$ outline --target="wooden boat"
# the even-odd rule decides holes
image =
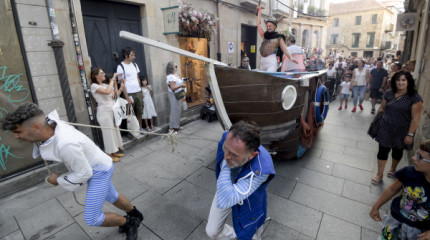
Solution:
[[[262,144],[278,158],[289,158],[300,157],[306,150],[312,146],[312,140],[323,124],[316,122],[313,104],[324,107],[324,113],[317,108],[316,114],[327,114],[328,99],[322,98],[315,100],[317,90],[326,77],[326,71],[295,73],[261,72],[246,70],[230,67],[223,63],[162,43],[127,32],[121,31],[120,36],[126,39],[149,45],[207,62],[206,67],[206,72],[215,102],[218,118],[224,129],[229,129],[232,124],[241,120],[255,121],[261,128],[261,134]]]

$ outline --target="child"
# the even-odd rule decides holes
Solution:
[[[341,94],[340,101],[340,105],[338,109],[338,110],[342,110],[343,101],[345,100],[345,109],[347,109],[348,98],[351,93],[350,88],[349,90],[350,84],[351,75],[349,74],[345,74],[344,79],[344,80],[340,85],[341,91],[340,89]]]
[[[151,96],[152,91],[151,87],[148,83],[146,78],[143,78],[142,83],[142,87],[143,101],[144,105],[142,119],[143,117],[146,127],[146,131],[150,131],[155,129],[153,123],[153,117],[156,117],[157,115]],[[148,124],[148,119],[150,119],[151,128]]]
[[[397,171],[395,175],[397,179],[394,183],[387,187],[380,197],[373,206],[369,216],[374,220],[382,223],[382,240],[389,239],[395,240],[399,239],[420,240],[430,239],[430,183],[430,140],[424,140],[416,151],[416,155],[412,157],[414,166],[408,166]],[[391,203],[390,215],[381,219],[379,212],[379,208],[397,194],[401,190],[403,190],[401,195],[397,196]]]

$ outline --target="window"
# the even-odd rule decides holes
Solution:
[[[330,44],[337,44],[338,34],[331,34],[330,37]]]
[[[371,21],[372,24],[377,24],[377,14],[372,14]]]
[[[355,25],[361,25],[361,20],[362,16],[356,16],[355,21]]]
[[[374,46],[375,32],[369,32],[368,34],[367,32],[366,47],[369,48],[370,48]]]
[[[334,18],[333,21],[333,27],[338,27],[339,25],[339,18]]]
[[[358,48],[359,47],[360,33],[353,33],[352,36],[352,46],[350,47],[354,48]]]
[[[356,52],[351,52],[351,56],[353,57],[357,57],[358,55],[358,53]]]

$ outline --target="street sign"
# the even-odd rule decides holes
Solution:
[[[234,43],[232,42],[228,42],[228,50],[229,54],[233,54],[234,52]]]

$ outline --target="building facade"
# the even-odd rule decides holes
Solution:
[[[342,3],[332,3],[329,8],[330,14],[328,26],[326,50],[345,56],[366,57],[373,57],[386,56],[389,54],[394,54],[396,50],[402,49],[401,42],[400,32],[396,32],[395,25],[398,13],[398,9],[391,5],[389,1],[381,2],[374,0],[366,0],[362,1],[350,1]]]
[[[121,50],[128,45],[136,49],[136,61],[142,74],[146,76],[154,91],[153,101],[158,115],[156,120],[159,127],[169,123],[169,104],[167,96],[166,66],[169,61],[175,61],[179,67],[179,74],[190,79],[187,83],[191,93],[187,97],[188,110],[182,111],[181,118],[193,117],[198,113],[206,95],[204,87],[208,84],[204,72],[204,63],[185,58],[171,52],[133,42],[119,37],[119,31],[124,30],[130,32],[236,66],[240,64],[241,56],[248,55],[252,68],[259,68],[260,54],[258,50],[263,38],[257,35],[256,16],[256,6],[261,3],[263,19],[273,15],[279,14],[285,17],[278,27],[279,32],[290,28],[298,38],[297,45],[303,44],[308,47],[323,47],[326,18],[317,17],[322,14],[321,9],[328,4],[324,0],[304,1],[310,14],[297,14],[295,18],[291,15],[289,6],[299,7],[301,1],[279,0],[226,0],[222,1],[200,0],[177,1],[135,0],[114,1],[96,0],[7,0],[0,3],[0,18],[4,24],[4,32],[0,37],[0,60],[3,84],[0,90],[0,119],[22,102],[35,102],[46,112],[57,110],[61,118],[66,121],[96,126],[96,105],[90,93],[90,72],[92,67],[101,67],[107,72],[114,72],[122,58]],[[42,181],[44,176],[42,159],[33,160],[31,155],[32,145],[16,141],[11,133],[1,131],[0,136],[3,149],[0,164],[0,184],[1,192],[6,195]],[[191,14],[208,14],[216,18],[213,31],[203,36],[188,35],[182,32],[168,32],[163,20],[166,9],[178,8],[177,14],[181,14],[179,7],[187,4],[192,7]],[[88,127],[77,127],[102,147],[101,136],[98,131]],[[8,183],[30,171],[33,177],[30,182],[20,181],[19,187]],[[179,22],[178,16],[170,19]]]

